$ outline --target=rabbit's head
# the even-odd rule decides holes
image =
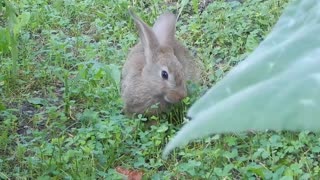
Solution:
[[[154,96],[161,100],[163,100],[168,103],[175,103],[179,101],[184,98],[187,94],[186,83],[183,67],[175,55],[174,51],[175,37],[175,32],[176,16],[171,13],[166,13],[161,15],[157,20],[152,28],[151,28],[138,17],[131,11],[129,11],[134,20],[135,24],[137,25],[145,59],[145,65],[142,70],[142,75],[143,81],[147,84],[149,91],[151,91]]]

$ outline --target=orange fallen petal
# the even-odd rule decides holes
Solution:
[[[130,171],[119,166],[117,168],[116,166],[116,171],[121,174],[128,176],[130,172]]]
[[[121,174],[127,176],[128,180],[141,180],[143,175],[143,172],[142,171],[138,171],[132,170],[133,171],[120,167],[119,165],[117,168],[116,166],[116,171]]]

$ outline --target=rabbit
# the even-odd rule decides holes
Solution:
[[[184,46],[175,38],[176,22],[176,16],[169,12],[163,14],[159,16],[152,28],[150,27],[144,22],[130,9],[129,13],[133,19],[139,31],[140,42],[131,49],[122,70],[121,79],[121,96],[124,102],[124,112],[127,114],[139,114],[154,115],[166,111],[170,105],[180,101],[187,96],[187,90],[186,85],[187,81],[198,82],[200,78],[200,71],[199,66],[192,57]],[[158,108],[150,108],[154,105],[158,105]]]

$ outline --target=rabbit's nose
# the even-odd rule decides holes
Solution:
[[[177,101],[180,101],[187,96],[187,95],[186,91],[182,90],[178,91],[177,90],[176,95]]]
[[[182,98],[182,99],[186,97],[187,95],[187,90],[185,86],[184,86],[180,88],[179,91]]]
[[[182,91],[181,90],[179,94],[181,98],[180,100],[181,100],[187,96],[187,94],[185,90]]]
[[[166,101],[172,103],[176,103],[182,100],[187,95],[185,91],[172,91],[168,93],[165,97]]]

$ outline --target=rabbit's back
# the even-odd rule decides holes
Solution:
[[[139,44],[135,45],[130,51],[127,59],[123,67],[122,73],[122,77],[125,78],[130,74],[134,74],[141,73],[146,63],[144,55],[144,51],[143,47],[140,42]]]
[[[121,88],[121,93],[124,97],[129,89],[126,87],[130,87],[131,84],[140,84],[142,81],[142,76],[141,78],[142,71],[145,65],[146,64],[145,59],[143,52],[143,47],[140,43],[131,48],[128,57],[123,66],[122,70],[121,81],[122,81]]]

